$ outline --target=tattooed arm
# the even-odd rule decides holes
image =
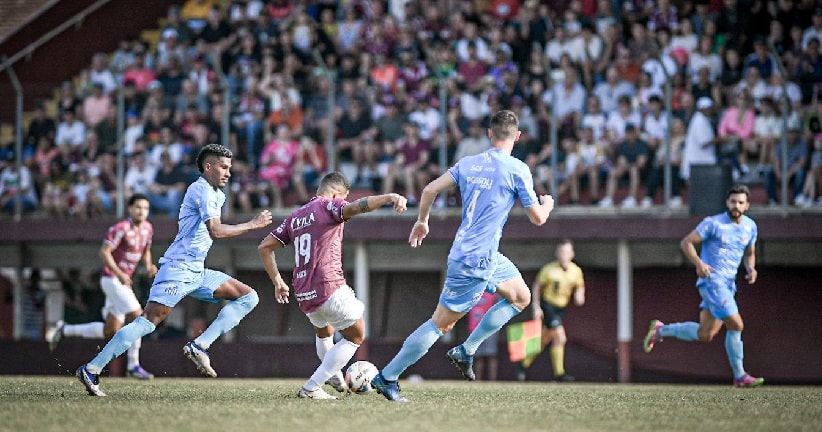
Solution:
[[[394,193],[370,196],[363,197],[347,204],[343,209],[343,217],[347,220],[359,214],[367,213],[377,209],[389,203],[393,203],[393,208],[398,213],[403,213],[406,209],[407,199],[401,195]]]

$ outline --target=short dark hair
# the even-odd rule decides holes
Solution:
[[[132,195],[131,195],[128,201],[128,207],[132,206],[133,205],[138,201],[140,200],[144,200],[148,202],[150,201],[148,197],[145,195],[140,193],[136,193]]]
[[[331,171],[322,178],[319,185],[318,190],[321,192],[328,188],[331,188],[336,186],[344,188],[346,190],[350,190],[350,185],[345,175],[338,171]]]
[[[742,184],[735,184],[728,190],[727,197],[725,198],[729,198],[731,195],[738,194],[745,194],[748,200],[750,200],[750,193],[749,189],[746,185]]]
[[[219,144],[212,143],[205,146],[200,150],[197,156],[196,161],[199,172],[203,173],[204,169],[203,163],[205,159],[211,157],[225,157],[229,159],[233,157],[231,150]]]

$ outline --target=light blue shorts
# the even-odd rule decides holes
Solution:
[[[492,265],[487,268],[472,267],[457,261],[449,260],[444,288],[438,301],[451,311],[467,313],[470,309],[478,303],[484,291],[492,293],[496,292],[497,286],[502,282],[521,277],[519,270],[507,257],[498,252],[493,259]]]
[[[735,298],[736,287],[734,280],[718,279],[700,279],[697,284],[698,289],[702,300],[700,304],[700,309],[708,310],[714,317],[721,320],[738,313],[738,307]]]
[[[216,303],[221,301],[212,295],[221,285],[232,277],[222,272],[210,269],[194,270],[186,267],[185,263],[169,262],[162,264],[154,279],[148,300],[162,304],[169,307],[173,307],[186,296],[191,296],[199,300]]]

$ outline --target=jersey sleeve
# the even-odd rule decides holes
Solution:
[[[517,164],[517,168],[514,172],[514,186],[518,197],[521,203],[524,208],[529,208],[536,204],[537,204],[537,197],[534,189],[533,178],[530,171],[524,163]]]
[[[270,235],[279,241],[285,246],[291,244],[292,241],[290,228],[292,216],[288,216],[278,227],[271,231]]]
[[[116,249],[119,245],[121,241],[124,236],[124,231],[120,228],[120,224],[118,223],[111,226],[108,230],[106,236],[103,241],[103,243],[109,246],[113,249]]]
[[[709,217],[704,219],[700,222],[696,228],[696,231],[699,235],[702,240],[709,238],[713,233],[715,225],[713,217]]]
[[[758,227],[756,223],[752,222],[751,236],[746,248],[754,246],[757,240],[758,236]]]
[[[199,207],[199,212],[202,220],[205,221],[221,216],[221,208],[220,197],[217,190],[210,187],[205,187],[201,189],[200,199],[198,203]]]
[[[349,203],[346,200],[337,198],[329,201],[325,208],[336,222],[341,223],[345,222],[343,215],[343,207]]]

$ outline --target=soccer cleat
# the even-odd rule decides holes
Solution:
[[[662,341],[662,338],[659,334],[659,329],[665,324],[658,320],[652,320],[650,324],[649,330],[644,340],[643,344],[645,353],[649,353],[653,349],[655,344]]]
[[[342,372],[337,372],[330,378],[324,383],[334,388],[337,392],[344,393],[348,391],[349,389],[345,381],[342,377]]]
[[[381,372],[372,379],[371,384],[376,391],[390,401],[399,402],[411,402],[406,398],[400,394],[400,387],[398,381],[389,381],[384,378]]]
[[[207,351],[193,341],[190,341],[183,347],[183,351],[186,357],[194,363],[202,375],[213,378],[217,376],[217,372],[210,366],[210,359]]]
[[[476,376],[472,368],[473,366],[473,356],[467,354],[463,346],[460,345],[449,350],[446,355],[449,359],[460,371],[465,379],[471,381],[475,381]]]
[[[55,325],[47,330],[45,336],[46,341],[49,343],[49,348],[50,352],[53,352],[60,341],[63,335],[63,331],[65,324],[63,320],[58,320]]]
[[[88,371],[88,370],[85,364],[77,369],[75,375],[85,387],[89,395],[102,397],[107,395],[99,388],[99,375],[95,375]]]
[[[576,378],[572,376],[567,374],[563,374],[561,375],[554,377],[554,381],[564,383],[570,382],[574,382]]]
[[[149,380],[154,378],[153,374],[147,371],[139,365],[138,365],[131,369],[127,372],[127,376],[130,377],[145,380]]]
[[[739,388],[749,388],[762,386],[764,383],[764,378],[759,377],[759,378],[751,376],[750,374],[745,374],[742,378],[734,379],[733,386]]]
[[[306,388],[301,388],[298,395],[301,398],[319,400],[337,400],[338,398],[327,393],[321,388],[311,391],[304,389]]]

